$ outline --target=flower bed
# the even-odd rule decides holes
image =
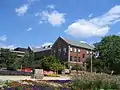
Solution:
[[[48,82],[52,82],[61,84],[70,83],[73,81],[71,80],[48,80]]]
[[[4,90],[54,90],[54,88],[50,87],[42,86],[38,85],[40,86],[35,86],[26,85],[22,86],[14,87],[4,88]]]
[[[2,87],[4,88],[0,88],[0,90],[71,90],[69,89],[64,87],[59,84],[55,83],[51,82],[53,83],[46,81],[39,81],[25,80],[21,80],[23,81],[18,81],[6,82],[7,85],[5,86]]]

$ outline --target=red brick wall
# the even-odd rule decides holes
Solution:
[[[72,61],[74,61],[74,57],[76,56],[77,57],[77,61],[79,61],[80,62],[84,62],[88,57],[90,54],[87,54],[87,50],[89,52],[91,51],[83,48],[80,48],[72,46],[71,45],[72,51],[72,53],[70,50],[70,56],[72,56]],[[74,48],[76,48],[77,50],[77,52],[74,52]],[[80,49],[80,53],[79,54],[78,50],[79,48]],[[83,59],[83,55],[84,53],[84,57]],[[79,56],[80,57],[80,61],[79,60]]]
[[[74,58],[76,55],[77,58],[76,63],[78,61],[78,57],[80,57],[81,60],[79,61],[84,62],[89,55],[88,56],[87,51],[91,51],[83,48],[73,46],[69,46],[73,48],[73,51],[69,53],[71,54],[69,55],[68,51],[70,51],[68,47],[68,45],[63,39],[59,38],[58,38],[54,44],[52,48],[52,55],[54,55],[58,58],[63,61],[69,61],[68,55],[71,56],[72,56],[74,62]],[[66,53],[64,53],[63,48],[66,48]],[[74,52],[74,48],[78,49],[77,50],[76,52]],[[61,53],[59,53],[59,51],[57,50],[61,49]],[[83,58],[83,54],[85,54],[85,58]],[[78,53],[78,50],[79,49],[80,49],[80,53]],[[54,53],[54,51],[55,51],[55,52]]]

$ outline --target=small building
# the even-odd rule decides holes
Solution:
[[[16,53],[19,58],[24,57],[26,51],[27,53],[28,49],[29,48],[24,48],[18,47],[13,50],[11,50],[11,52]]]
[[[45,56],[47,56],[51,55],[52,45],[47,45],[49,46],[45,46],[38,48],[32,48],[32,52],[33,51],[35,56],[35,60],[39,60]]]

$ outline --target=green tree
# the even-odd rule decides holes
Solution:
[[[29,52],[28,61],[29,67],[30,65],[33,69],[33,63],[35,58],[34,53],[31,49],[32,48],[28,47],[28,54]]]
[[[104,72],[108,71],[112,71],[112,70],[116,73],[120,73],[120,36],[117,36],[113,35],[111,36],[107,36],[103,38],[100,42],[95,44],[95,51],[98,51],[99,53],[99,57],[97,58],[101,60],[99,61],[102,65],[101,64],[101,69],[102,67]]]
[[[64,66],[60,63],[56,63],[56,62],[52,64],[50,68],[52,70],[58,73],[58,71],[60,71],[64,69]]]
[[[16,68],[14,66],[16,65],[14,64],[17,57],[17,55],[16,54],[12,52],[8,49],[1,48],[0,53],[1,51],[0,60],[1,64],[4,64],[0,66],[3,67],[12,68]]]
[[[62,65],[58,59],[53,56],[47,56],[49,57],[44,57],[41,61],[41,68],[43,68],[45,70],[52,70],[57,71],[62,70],[64,66]]]
[[[28,46],[28,50],[25,52],[24,56],[19,63],[20,63],[23,68],[30,67],[28,68],[33,68],[34,57],[34,53]]]
[[[104,68],[105,64],[104,66],[104,61],[98,58],[92,57],[92,71],[95,72],[104,72],[105,68],[104,70],[105,66]],[[86,61],[87,65],[87,71],[89,71],[90,73],[91,69],[91,58],[89,56]]]
[[[22,67],[23,68],[31,66],[29,64],[29,53],[30,52],[26,51],[23,58],[22,59],[20,63]]]

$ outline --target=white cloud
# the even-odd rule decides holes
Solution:
[[[38,12],[34,15],[36,16],[40,16],[42,14]]]
[[[44,21],[39,21],[39,24],[42,24],[43,22]]]
[[[31,31],[33,29],[31,27],[26,30],[27,31]]]
[[[12,44],[13,45],[6,45],[2,43],[0,43],[0,48],[3,48],[12,49],[16,48],[16,46]]]
[[[46,11],[41,12],[41,20],[45,22],[47,22],[51,24],[53,25],[51,26],[59,26],[64,23],[65,23],[65,14],[63,13],[58,13],[60,12],[53,10],[55,11],[50,12]]]
[[[91,18],[93,14],[89,14],[88,17]]]
[[[54,44],[51,42],[47,42],[43,44],[42,47]]]
[[[29,7],[29,5],[27,4],[25,4],[21,6],[20,7],[15,9],[16,12],[18,16],[23,16],[27,11]]]
[[[55,9],[55,5],[51,4],[47,6],[47,8],[54,9]]]
[[[117,33],[116,34],[116,35],[120,35],[120,32],[119,32]]]
[[[88,42],[82,41],[79,42],[83,43],[87,43]]]
[[[26,14],[28,10],[31,4],[32,4],[36,1],[40,1],[38,0],[28,0],[28,3],[26,4],[24,4],[18,8],[15,9],[15,13],[16,12],[18,16],[24,16],[25,12]]]
[[[0,37],[0,41],[6,41],[7,40],[7,36],[5,35],[1,36]]]
[[[37,0],[28,0],[29,5],[30,4],[36,1],[39,1]]]
[[[115,5],[117,6],[112,7],[109,11],[102,15],[97,17],[91,18],[93,19],[86,20],[84,19],[80,19],[68,26],[67,30],[65,30],[65,32],[75,37],[84,38],[88,38],[94,36],[100,36],[100,37],[104,36],[109,32],[111,25],[116,24],[114,23],[120,22],[120,5]]]
[[[5,45],[7,46],[3,46],[3,48],[13,49],[17,46],[11,45],[7,45],[9,46]]]
[[[66,14],[64,13],[59,12],[56,10],[55,9],[55,5],[51,4],[46,7],[51,9],[49,10],[50,9],[46,10],[45,10],[41,12],[38,12],[34,15],[40,17],[40,21],[39,24],[46,23],[48,23],[52,25],[53,26],[59,26],[63,24],[63,22],[64,24],[66,20],[65,17]]]

